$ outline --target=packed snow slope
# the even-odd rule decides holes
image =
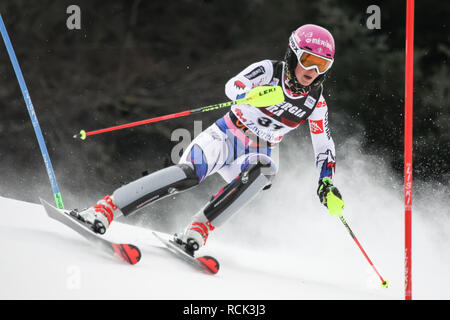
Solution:
[[[214,231],[202,253],[215,256],[222,264],[219,274],[212,276],[201,273],[175,258],[154,238],[146,225],[132,225],[115,222],[105,236],[117,242],[135,244],[141,249],[143,257],[137,265],[130,266],[113,257],[105,255],[67,227],[48,218],[42,206],[0,197],[0,299],[305,299],[403,299],[404,267],[403,242],[404,236],[402,194],[401,186],[393,180],[389,171],[378,158],[360,155],[357,142],[348,141],[340,151],[341,156],[335,181],[347,202],[344,215],[362,245],[384,278],[389,281],[389,289],[382,288],[378,278],[338,218],[330,216],[319,202],[315,193],[317,178],[310,152],[294,151],[286,154],[281,161],[280,172],[271,189],[263,192],[224,225]],[[413,296],[417,299],[449,299],[450,276],[448,272],[450,264],[449,218],[443,202],[446,197],[440,186],[422,185],[424,192],[416,195],[413,211]],[[187,192],[179,195],[178,203],[188,203],[193,206],[202,205],[195,192]],[[185,213],[180,206],[174,213],[174,225],[180,226],[189,221],[190,214]]]

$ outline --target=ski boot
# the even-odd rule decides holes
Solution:
[[[87,225],[90,229],[96,233],[104,234],[114,218],[114,215],[120,212],[120,210],[114,203],[112,197],[107,195],[95,205],[86,209],[79,211],[76,209],[70,212],[70,214]]]
[[[194,222],[189,225],[187,229],[183,233],[179,234],[175,234],[173,238],[173,242],[184,251],[191,256],[194,257],[195,252],[197,251],[205,244],[209,234],[214,228],[208,220],[206,223],[198,222]]]

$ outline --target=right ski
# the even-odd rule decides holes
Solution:
[[[171,240],[167,240],[160,236],[156,232],[152,231],[153,235],[158,239],[165,245],[167,249],[177,257],[191,265],[196,268],[209,274],[214,274],[218,273],[219,269],[219,263],[214,257],[208,256],[203,256],[195,258],[184,251]]]
[[[48,216],[53,219],[60,222],[73,230],[82,236],[98,248],[111,255],[119,257],[128,263],[134,265],[140,261],[141,255],[140,249],[131,244],[120,244],[112,242],[98,235],[91,230],[80,221],[71,215],[70,215],[68,211],[56,208],[41,198],[40,200]]]

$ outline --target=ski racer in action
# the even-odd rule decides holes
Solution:
[[[300,27],[291,34],[284,61],[264,60],[250,65],[226,83],[224,91],[230,100],[243,98],[252,88],[263,85],[275,86],[280,85],[283,89],[285,101],[277,105],[259,108],[248,105],[233,105],[231,110],[195,138],[183,153],[179,163],[152,173],[119,188],[93,206],[77,213],[79,219],[90,225],[94,232],[104,234],[114,218],[120,215],[127,216],[152,203],[169,195],[189,189],[199,184],[212,174],[219,173],[228,184],[219,190],[204,207],[194,215],[192,221],[183,232],[174,235],[173,240],[181,248],[191,256],[206,243],[211,231],[220,226],[261,191],[269,188],[277,172],[277,166],[271,157],[272,151],[287,133],[308,121],[319,177],[317,193],[321,202],[330,210],[330,214],[339,214],[344,205],[341,195],[332,182],[335,166],[335,147],[329,129],[327,104],[322,94],[324,80],[334,61],[335,49],[334,39],[328,30],[316,25],[308,24]]]

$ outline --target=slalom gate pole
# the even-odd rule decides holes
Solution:
[[[54,196],[57,207],[63,209],[64,207],[62,199],[50,159],[42,133],[31,99],[17,59],[11,42],[4,23],[0,13],[0,31],[7,50],[16,75],[31,120],[46,168]]]
[[[242,104],[246,103],[256,107],[268,106],[278,104],[284,101],[284,95],[281,86],[259,86],[248,92],[246,97],[241,99],[198,108],[162,116],[157,117],[144,120],[98,130],[86,132],[85,130],[81,130],[79,134],[75,134],[72,138],[80,138],[81,140],[85,140],[87,136],[95,135],[99,134],[142,125],[190,115],[196,113],[207,112],[234,105]]]
[[[404,260],[405,282],[405,300],[412,300],[412,209],[412,173],[413,169],[412,165],[413,149],[413,78],[414,56],[414,0],[407,0],[406,19],[406,33],[405,56],[405,107],[404,130],[404,190],[405,222],[405,255]]]
[[[388,287],[388,282],[385,280],[383,278],[374,265],[361,245],[353,232],[346,221],[342,215],[338,216],[346,228],[350,235],[357,245],[365,257],[376,273],[380,279],[381,281],[381,285],[386,288]]]

